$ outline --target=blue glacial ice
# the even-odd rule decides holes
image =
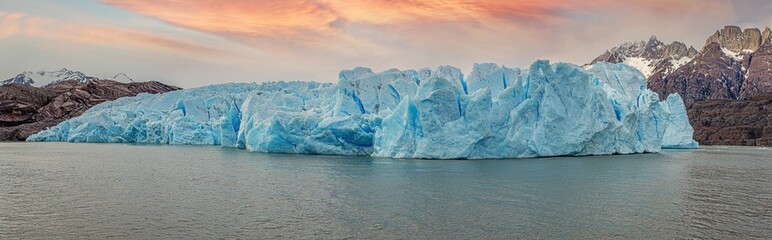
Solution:
[[[352,155],[370,155],[379,157],[452,159],[509,158],[576,155],[623,154],[657,152],[663,147],[686,148],[697,147],[683,102],[677,94],[660,103],[657,94],[647,89],[643,74],[631,67],[620,64],[599,63],[586,67],[563,63],[551,64],[547,61],[537,61],[527,69],[509,68],[494,64],[475,64],[471,73],[465,76],[459,69],[446,66],[403,71],[394,69],[376,73],[367,68],[357,68],[340,72],[337,84],[306,82],[281,82],[215,85],[154,95],[143,94],[97,105],[83,114],[30,137],[28,141],[47,141],[219,145],[259,152]]]
[[[662,141],[662,148],[685,149],[694,149],[699,148],[699,145],[693,138],[694,129],[690,124],[683,100],[678,94],[671,94],[662,104],[670,113],[669,123]]]

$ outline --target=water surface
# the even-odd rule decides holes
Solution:
[[[722,238],[772,238],[772,150],[764,148],[732,147],[709,147],[694,151],[667,151],[657,154],[503,160],[402,160],[359,157],[265,154],[215,147],[122,145],[117,144],[1,143],[0,148],[0,238],[195,238],[404,238],[437,239],[481,238],[485,239],[520,238]]]

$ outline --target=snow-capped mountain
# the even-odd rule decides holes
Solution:
[[[663,44],[654,37],[646,41],[631,43],[624,43],[605,52],[591,62],[602,61],[616,63],[624,63],[636,68],[644,74],[650,88],[664,97],[672,93],[679,93],[687,103],[713,99],[744,99],[765,93],[772,93],[772,44],[772,32],[768,27],[763,31],[756,28],[742,29],[736,26],[726,26],[708,38],[704,47],[699,51],[680,42],[674,42],[670,44]]]
[[[640,70],[647,78],[655,74],[662,73],[666,74],[692,60],[699,53],[696,49],[681,42],[676,41],[670,44],[666,44],[660,41],[653,35],[648,41],[628,42],[622,44],[607,51],[592,61],[593,64],[597,62],[625,63]]]
[[[96,80],[112,80],[120,82],[135,82],[125,74],[120,73],[110,77],[95,77],[87,75],[79,71],[75,71],[64,68],[60,70],[54,71],[36,71],[38,72],[26,71],[21,73],[12,78],[0,82],[0,85],[12,84],[12,83],[32,86],[37,87],[42,87],[59,82],[72,80],[84,83],[89,83]]]

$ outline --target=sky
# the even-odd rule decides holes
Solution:
[[[761,28],[772,25],[772,0],[553,0],[549,1],[509,0],[202,0],[0,0],[0,79],[10,78],[23,71],[74,69],[96,77],[124,73],[139,81],[154,80],[186,88],[226,82],[302,81],[336,82],[340,70],[363,66],[382,71],[393,68],[412,69],[450,65],[469,72],[474,63],[492,62],[512,67],[527,67],[536,59],[585,64],[606,50],[623,42],[645,40],[654,35],[664,42],[680,41],[700,49],[709,35],[726,25]]]

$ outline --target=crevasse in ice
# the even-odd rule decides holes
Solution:
[[[341,71],[337,84],[306,82],[281,82],[215,85],[154,95],[144,94],[101,104],[90,109],[84,114],[30,137],[28,141],[54,141],[210,145],[241,148],[259,152],[350,155],[367,155],[397,158],[510,158],[571,155],[627,154],[659,151],[661,147],[688,148],[697,147],[682,99],[677,94],[660,103],[657,94],[647,89],[643,75],[633,68],[620,64],[598,63],[585,68],[565,63],[551,64],[546,61],[537,61],[527,69],[509,68],[494,64],[475,64],[471,73],[465,76],[458,68],[443,66],[437,68],[401,71],[394,69],[376,73],[366,68]]]

